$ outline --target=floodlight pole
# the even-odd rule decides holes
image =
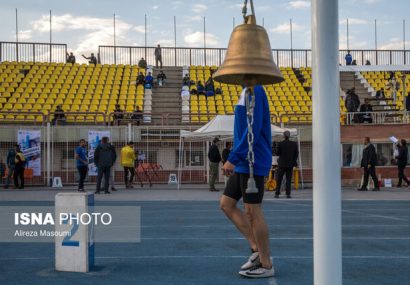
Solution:
[[[341,175],[340,150],[340,121],[338,49],[338,0],[312,0],[312,38],[313,114],[312,130],[313,134],[313,211],[314,265],[314,285],[342,285],[341,203]]]

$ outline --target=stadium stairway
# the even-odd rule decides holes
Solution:
[[[166,81],[165,86],[161,87],[154,87],[152,94],[152,124],[161,124],[161,120],[168,114],[167,120],[168,124],[172,124],[179,125],[181,122],[181,99],[182,75],[182,67],[163,67],[162,69],[167,77]],[[155,79],[161,69],[154,68],[153,75]]]
[[[360,79],[358,79],[355,73],[356,72],[340,72],[340,86],[343,91],[346,92],[350,89],[354,87],[355,88],[355,92],[359,97],[361,102],[363,103],[365,98],[370,98],[371,94],[366,86],[362,83]]]

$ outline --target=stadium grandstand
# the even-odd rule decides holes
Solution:
[[[3,158],[14,138],[16,130],[23,128],[36,128],[41,130],[44,142],[49,135],[50,144],[42,143],[43,155],[47,155],[48,147],[52,166],[47,173],[47,165],[31,179],[34,184],[48,183],[52,177],[59,176],[65,184],[75,182],[75,162],[70,156],[70,151],[87,130],[107,127],[111,130],[113,142],[119,149],[129,139],[135,140],[139,150],[145,154],[145,169],[140,168],[141,182],[167,183],[170,174],[182,167],[182,183],[203,183],[207,181],[206,142],[192,142],[185,146],[181,166],[179,142],[179,130],[194,130],[214,119],[217,115],[232,115],[242,87],[214,82],[214,94],[210,95],[192,93],[199,81],[205,83],[214,73],[225,56],[225,49],[211,49],[205,51],[198,48],[163,48],[164,70],[167,76],[166,84],[161,87],[154,85],[152,89],[136,83],[137,75],[141,72],[146,76],[150,71],[156,79],[159,69],[152,66],[154,47],[119,47],[99,46],[98,64],[65,63],[66,45],[56,45],[47,51],[39,54],[32,52],[47,44],[27,43],[0,43],[2,49],[0,68],[0,121],[4,135],[0,150]],[[408,127],[409,115],[406,109],[406,96],[410,90],[410,82],[406,74],[410,69],[405,63],[407,51],[401,54],[397,51],[377,51],[377,58],[381,65],[364,65],[366,59],[376,62],[376,51],[350,51],[363,65],[345,66],[343,56],[347,51],[340,50],[340,122],[342,129],[343,164],[342,169],[344,183],[355,186],[360,178],[360,167],[358,160],[363,130],[374,135],[377,143],[381,178],[394,177],[393,159],[388,138],[393,135],[400,136]],[[302,165],[301,175],[306,183],[311,181],[312,157],[311,127],[312,117],[312,75],[309,50],[272,50],[285,79],[281,84],[264,86],[268,97],[272,123],[282,127],[297,128],[299,133]],[[348,112],[344,102],[348,92],[354,89],[362,104],[367,98],[373,107],[371,123],[362,121],[360,112]],[[188,75],[190,79],[188,93],[183,93],[183,75]],[[63,110],[64,120],[55,119],[55,112],[59,105]],[[146,68],[138,67],[138,59],[145,56],[149,64]],[[142,113],[137,125],[133,112],[138,108]],[[383,99],[376,96],[380,88],[384,88]],[[395,87],[390,86],[392,75],[396,80]],[[118,167],[117,180],[122,175]],[[117,106],[121,109],[119,121]]]

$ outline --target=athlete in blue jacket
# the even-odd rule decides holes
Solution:
[[[226,175],[230,176],[223,195],[220,202],[221,208],[227,216],[235,225],[248,241],[252,251],[250,258],[241,268],[240,274],[247,277],[258,278],[274,276],[274,270],[270,259],[269,246],[269,232],[263,214],[261,205],[264,193],[264,177],[268,175],[272,164],[272,149],[270,115],[268,102],[265,91],[262,86],[257,85],[253,89],[253,95],[249,96],[255,96],[254,117],[252,128],[254,136],[254,142],[253,146],[254,156],[254,178],[258,189],[258,193],[249,194],[245,193],[249,176],[249,163],[247,159],[248,151],[248,136],[247,115],[245,97],[246,88],[242,93],[238,103],[235,108],[234,135],[234,146],[223,168]],[[237,206],[237,202],[243,197],[245,212],[244,214]]]

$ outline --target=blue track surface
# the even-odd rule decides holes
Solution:
[[[217,201],[117,202],[103,202],[107,205],[141,205],[142,223],[142,242],[137,244],[96,244],[96,266],[92,272],[86,274],[54,272],[54,244],[20,244],[0,243],[0,285],[19,284],[41,285],[46,284],[70,285],[75,284],[175,284],[179,285],[192,284],[261,284],[280,285],[313,284],[312,201],[278,200],[265,202],[265,212],[270,231],[271,249],[277,274],[275,278],[260,280],[250,280],[242,278],[237,274],[240,265],[246,261],[249,253],[246,242],[219,210]],[[410,284],[410,201],[344,201],[343,206],[343,285],[389,284],[388,285]],[[48,202],[3,202],[0,205],[52,205]]]

